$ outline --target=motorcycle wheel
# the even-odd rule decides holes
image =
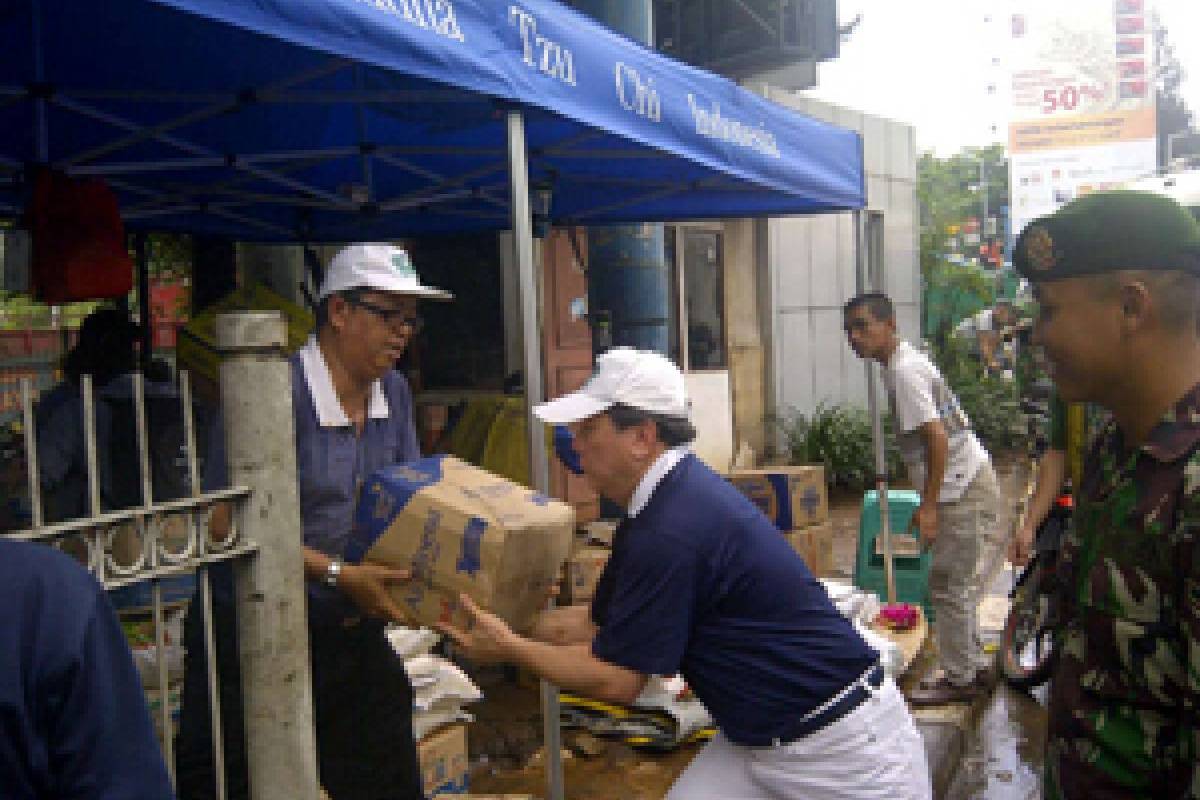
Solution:
[[[1038,589],[1042,582],[1042,566],[1039,560],[1032,567],[1015,591],[1002,634],[998,654],[999,672],[1011,687],[1021,690],[1029,690],[1047,682],[1053,669],[1055,656],[1051,627],[1048,623],[1050,599]]]

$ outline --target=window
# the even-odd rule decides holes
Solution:
[[[672,274],[672,310],[671,355],[687,370],[724,369],[727,365],[723,283],[722,234],[719,228],[683,225],[667,228],[667,255]]]
[[[877,211],[867,211],[866,216],[866,223],[865,238],[867,249],[867,279],[871,290],[878,291],[886,291],[884,255],[885,251],[884,226],[884,213]]]

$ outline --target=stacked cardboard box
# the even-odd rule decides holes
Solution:
[[[823,465],[798,465],[735,470],[728,479],[741,491],[775,524],[805,561],[812,573],[820,578],[832,573],[832,550],[833,528],[829,519],[828,496]]]
[[[827,521],[801,529],[788,532],[785,537],[796,551],[802,557],[815,577],[830,577],[833,572],[833,557],[832,553],[833,531],[832,522]]]
[[[462,723],[447,726],[431,732],[420,740],[417,746],[424,796],[431,798],[460,797],[466,794],[468,773],[467,729]]]

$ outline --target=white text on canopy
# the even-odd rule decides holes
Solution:
[[[465,38],[458,24],[451,0],[358,0],[369,6],[401,18],[408,22],[421,28],[430,29],[443,36],[461,42],[465,42]]]
[[[656,122],[661,122],[661,102],[657,91],[653,85],[653,78],[649,76],[644,78],[638,71],[622,62],[617,62],[614,69],[617,95],[620,105],[626,110]]]
[[[780,152],[774,135],[763,127],[756,127],[722,116],[719,104],[714,103],[711,110],[700,108],[693,94],[687,96],[698,134],[708,137],[718,139],[740,146],[750,148],[769,156],[779,158]]]
[[[510,21],[518,26],[523,46],[523,60],[526,65],[537,68],[543,73],[572,86],[577,85],[571,50],[537,33],[537,20],[532,14],[516,6],[510,6]]]

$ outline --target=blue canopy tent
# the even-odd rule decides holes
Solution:
[[[0,17],[0,212],[20,209],[20,182],[6,181],[30,163],[48,163],[74,174],[103,175],[119,193],[128,227],[219,234],[264,241],[331,241],[509,227],[506,110],[521,108],[525,120],[530,181],[549,188],[554,223],[600,223],[810,213],[863,207],[865,191],[858,134],[793,113],[714,75],[669,60],[551,0],[505,3],[482,0],[111,0],[100,3],[16,0]]]
[[[71,174],[103,176],[117,193],[127,228],[221,235],[249,241],[331,242],[512,228],[520,277],[528,404],[542,399],[530,205],[556,225],[822,213],[859,209],[866,203],[862,148],[858,134],[792,113],[721,78],[658,55],[552,0],[42,0],[7,0],[0,13],[0,215],[20,214],[30,165],[47,164]],[[547,485],[543,427],[530,423],[532,474],[538,489]],[[552,797],[561,797],[556,711],[546,710]],[[307,787],[312,764],[297,764],[286,785]]]

